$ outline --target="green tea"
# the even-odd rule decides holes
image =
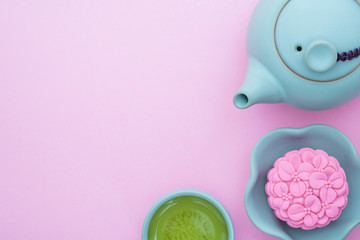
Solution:
[[[190,196],[180,196],[172,199],[163,204],[155,213],[150,223],[148,234],[149,240],[228,240],[228,234],[226,222],[222,214],[213,204],[206,200],[198,197]]]

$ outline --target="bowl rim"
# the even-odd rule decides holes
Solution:
[[[271,236],[280,238],[285,239],[283,234],[275,234],[274,232],[270,232],[262,228],[260,228],[256,222],[249,213],[249,209],[247,202],[250,201],[249,197],[250,193],[254,187],[257,179],[256,164],[254,160],[257,156],[257,149],[262,145],[264,140],[274,135],[281,134],[286,134],[301,135],[313,129],[321,129],[334,132],[340,137],[342,141],[346,142],[346,144],[351,150],[351,154],[353,158],[358,160],[360,159],[357,151],[352,141],[342,132],[336,128],[329,125],[323,124],[312,124],[304,127],[294,128],[296,127],[286,127],[274,129],[268,132],[259,139],[255,145],[251,153],[250,162],[250,176],[248,181],[246,187],[244,195],[244,204],[246,212],[249,218],[256,228],[265,233]],[[341,237],[345,238],[360,222],[360,218],[358,218],[353,224],[349,225],[347,229],[344,229],[344,235]]]
[[[194,189],[179,189],[166,194],[161,197],[152,205],[145,218],[142,229],[142,240],[148,240],[148,234],[149,226],[153,216],[160,206],[161,206],[166,202],[171,199],[182,196],[193,196],[201,198],[208,201],[216,207],[220,212],[224,218],[227,226],[228,234],[228,240],[234,240],[234,229],[232,221],[230,216],[228,212],[224,206],[220,201],[210,194],[200,190]]]

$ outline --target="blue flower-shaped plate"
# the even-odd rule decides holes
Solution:
[[[256,227],[267,234],[286,240],[317,240],[321,239],[332,240],[337,240],[344,239],[354,227],[360,223],[360,159],[354,146],[350,140],[340,131],[332,127],[325,125],[312,125],[302,128],[282,128],[271,131],[264,136],[258,141],[253,150],[250,161],[251,175],[246,188],[245,195],[245,206],[248,216]],[[267,173],[272,168],[275,161],[286,153],[292,150],[298,150],[305,147],[324,150],[330,155],[335,157],[339,161],[341,166],[345,170],[349,187],[348,203],[339,218],[325,227],[312,230],[305,230],[292,228],[282,221],[277,218],[267,202],[267,196],[265,192],[265,185],[267,181]]]

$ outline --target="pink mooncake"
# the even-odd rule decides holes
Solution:
[[[321,150],[314,150],[310,148],[304,148],[298,151],[297,150],[286,153],[283,157],[276,160],[272,169],[268,172],[267,177],[268,181],[265,187],[266,194],[268,195],[268,202],[277,217],[288,224],[290,227],[308,230],[327,226],[330,222],[336,220],[340,215],[347,203],[347,197],[349,190],[344,170],[340,166],[338,160]]]

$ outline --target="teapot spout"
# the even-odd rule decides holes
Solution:
[[[240,89],[236,93],[233,99],[234,104],[237,108],[241,109],[245,109],[255,104],[260,103],[276,103],[283,102],[283,90],[281,86],[268,69],[255,59],[250,59],[247,70],[245,81]]]

